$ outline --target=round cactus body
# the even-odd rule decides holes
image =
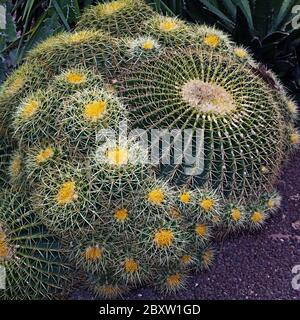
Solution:
[[[144,61],[125,71],[121,84],[121,91],[132,118],[134,126],[150,129],[164,127],[170,130],[177,129],[201,129],[204,133],[204,170],[200,175],[184,176],[181,166],[176,166],[171,172],[172,176],[180,175],[180,180],[187,185],[202,186],[207,183],[212,187],[220,190],[225,196],[237,199],[257,196],[262,192],[270,189],[276,179],[281,164],[286,155],[286,125],[282,112],[274,99],[271,89],[252,70],[250,66],[237,61],[230,56],[226,56],[203,49],[186,49],[173,52],[166,51],[164,55]],[[263,168],[267,169],[266,173]]]
[[[184,288],[190,271],[209,269],[214,257],[213,241],[220,235],[247,229],[258,230],[280,207],[280,197],[275,190],[277,177],[282,164],[292,150],[299,145],[300,136],[295,126],[297,107],[273,74],[254,61],[246,48],[236,46],[226,34],[212,27],[191,25],[176,18],[157,14],[141,0],[117,0],[99,4],[86,10],[75,31],[56,35],[41,43],[28,54],[23,64],[6,81],[0,91],[1,140],[0,145],[0,185],[10,185],[0,205],[0,265],[7,265],[10,288],[3,293],[5,298],[47,298],[61,292],[67,266],[63,259],[64,249],[68,254],[68,260],[85,278],[87,284],[97,297],[112,298],[123,295],[131,288],[146,284],[167,293]],[[173,136],[167,147],[152,132]],[[188,162],[184,152],[191,147],[193,163]],[[158,152],[158,157],[149,157],[152,148]],[[47,234],[46,229],[57,237],[61,244]],[[39,271],[32,280],[33,269]]]
[[[145,19],[154,14],[154,11],[142,0],[116,0],[96,5],[86,10],[78,25],[79,30],[93,29],[93,28],[107,31],[113,36],[129,36],[127,35],[138,33],[140,25]]]
[[[0,295],[1,299],[37,299],[58,298],[63,292],[67,290],[69,284],[68,273],[71,271],[67,265],[66,251],[52,235],[45,228],[30,209],[28,202],[24,198],[13,194],[11,189],[7,189],[1,193],[0,218],[0,265],[5,271],[5,289],[0,291]]]

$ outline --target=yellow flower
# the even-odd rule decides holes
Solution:
[[[106,111],[107,105],[106,101],[100,100],[98,101],[93,101],[85,105],[84,112],[84,116],[86,120],[90,121],[95,122],[100,119],[103,115],[104,112]]]
[[[178,273],[176,273],[176,274],[168,276],[167,279],[167,286],[171,288],[177,287],[181,284],[182,278],[180,274]]]
[[[216,215],[218,214],[213,214],[215,215],[212,215],[212,221],[216,223],[220,222],[221,220],[220,216]]]
[[[17,156],[12,162],[10,167],[11,171],[13,177],[17,177],[19,174],[21,170],[22,161],[20,156]]]
[[[290,140],[291,144],[296,145],[297,143],[298,145],[300,141],[300,137],[298,132],[294,132],[296,133],[292,133],[290,136]]]
[[[271,209],[275,207],[275,201],[273,199],[269,199],[267,202],[268,209],[269,208]]]
[[[25,82],[25,80],[23,76],[20,75],[16,77],[12,83],[11,82],[9,89],[8,87],[8,92],[11,94],[15,94],[16,92],[22,88]]]
[[[158,231],[157,231],[155,235],[154,240],[155,243],[158,248],[164,247],[168,247],[172,245],[174,239],[174,235],[172,231],[168,229],[162,229]]]
[[[103,4],[101,10],[103,14],[107,15],[111,15],[119,11],[125,7],[126,6],[126,2],[121,0],[116,0],[118,1],[115,1]]]
[[[241,211],[237,209],[233,209],[231,212],[231,216],[234,221],[239,221],[241,218]]]
[[[197,224],[195,228],[196,234],[201,237],[204,237],[205,236],[207,232],[207,228],[205,224]]]
[[[6,238],[5,234],[0,232],[0,260],[1,262],[1,258],[7,258],[9,255],[9,249],[5,238]]]
[[[200,203],[200,205],[205,212],[209,212],[213,209],[215,202],[213,199],[210,199],[209,198],[202,200]]]
[[[117,285],[106,284],[104,285],[99,285],[95,287],[95,291],[105,298],[111,299],[116,297],[122,294],[124,291],[122,288]]]
[[[147,40],[142,44],[142,48],[147,51],[150,50],[152,50],[154,47],[154,42],[151,40]]]
[[[267,205],[269,209],[275,209],[280,207],[281,201],[281,197],[279,196],[275,196],[271,198],[267,201]]]
[[[292,100],[288,101],[287,105],[289,110],[293,115],[297,115],[298,112],[296,104],[292,101],[290,101]]]
[[[90,246],[86,248],[85,254],[85,258],[86,260],[90,260],[95,261],[101,258],[103,254],[103,249],[99,248],[98,244],[97,246]]]
[[[76,32],[68,35],[67,42],[71,43],[72,44],[76,44],[87,43],[95,34],[95,32],[91,31],[83,30],[85,31]]]
[[[247,57],[248,56],[248,52],[245,49],[241,48],[235,48],[234,51],[235,55],[239,58],[243,59]]]
[[[209,46],[214,48],[218,46],[220,43],[220,37],[216,35],[212,34],[208,35],[204,38],[204,43]]]
[[[170,216],[174,219],[180,219],[182,218],[182,214],[181,213],[177,208],[171,207],[169,212]]]
[[[190,255],[184,255],[181,257],[181,261],[184,265],[188,265],[192,260],[192,256]]]
[[[53,148],[49,147],[45,149],[40,152],[36,157],[36,164],[39,165],[42,163],[46,162],[46,161],[54,156],[54,152]]]
[[[205,267],[208,267],[212,263],[214,256],[214,254],[212,250],[206,250],[202,255],[202,260]]]
[[[185,192],[181,194],[180,197],[180,201],[186,204],[189,203],[191,198],[189,193]]]
[[[126,259],[124,264],[124,268],[127,273],[134,273],[138,271],[138,264],[135,260],[131,259]]]
[[[259,223],[263,222],[264,218],[264,217],[263,213],[262,213],[258,211],[257,211],[253,213],[251,217],[251,221],[255,223]]]
[[[86,81],[86,76],[84,74],[77,72],[68,72],[65,78],[66,82],[70,83],[71,84],[80,84]]]
[[[173,31],[178,28],[178,24],[175,22],[170,20],[168,21],[162,22],[159,26],[160,30],[162,30],[164,32],[169,32]]]
[[[107,151],[107,157],[113,165],[121,166],[122,165],[127,164],[128,160],[128,150],[124,148],[120,148],[118,147],[115,149]]]
[[[56,200],[59,205],[63,205],[72,203],[72,202],[78,198],[78,196],[76,192],[76,186],[74,182],[70,181],[63,183],[56,196]]]
[[[264,173],[268,173],[269,171],[269,169],[265,166],[261,166],[261,172]]]
[[[111,84],[105,84],[104,87],[105,91],[113,95],[116,94],[117,91],[115,87]]]
[[[35,100],[31,100],[24,104],[22,111],[21,112],[21,118],[25,120],[28,120],[30,118],[38,111],[39,107],[39,103]]]
[[[160,204],[164,202],[165,196],[162,190],[163,189],[158,188],[153,190],[148,193],[148,201],[154,204]]]
[[[117,211],[116,209],[114,216],[116,220],[124,222],[122,221],[125,221],[128,217],[128,210],[126,209],[118,209]]]

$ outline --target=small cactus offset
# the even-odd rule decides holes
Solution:
[[[192,34],[189,29],[189,28],[185,22],[177,18],[173,17],[168,17],[157,14],[151,17],[144,21],[140,28],[140,32],[147,35],[147,34],[151,35],[156,39],[165,45],[173,46],[178,45],[178,46],[183,45],[188,43],[192,40],[191,38]]]
[[[93,7],[87,9],[83,15],[79,23],[77,29],[82,30],[97,29],[104,30],[114,36],[127,36],[131,34],[137,34],[141,23],[150,16],[154,14],[154,11],[142,0],[115,0],[104,3],[101,3]]]
[[[69,265],[85,276],[85,281],[95,296],[109,299],[124,295],[131,288],[148,285],[168,294],[184,288],[190,272],[208,269],[214,260],[213,242],[221,235],[247,230],[257,230],[280,209],[281,196],[276,192],[276,182],[283,163],[300,142],[300,136],[295,127],[298,113],[296,105],[273,74],[268,71],[268,75],[276,85],[271,86],[246,48],[235,45],[225,33],[207,26],[191,25],[178,18],[158,15],[142,0],[115,0],[87,8],[74,32],[58,34],[35,47],[27,56],[23,64],[6,81],[0,90],[0,170],[2,191],[0,201],[0,266],[4,265],[8,273],[7,289],[0,293],[0,297],[19,299],[53,298],[65,292],[69,285],[66,273],[70,272]],[[164,142],[151,134],[156,130],[171,133],[170,148],[165,148]],[[202,165],[201,170],[187,162],[184,153],[190,146],[194,149],[193,158]],[[188,133],[183,145],[177,143],[182,133]],[[154,149],[158,154],[153,158],[150,154]],[[182,155],[183,162],[176,162]]]

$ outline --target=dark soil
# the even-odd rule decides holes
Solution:
[[[165,299],[197,299],[204,300],[233,299],[273,299],[300,300],[300,291],[293,290],[291,282],[293,278],[292,269],[295,265],[300,265],[300,150],[291,159],[283,171],[278,187],[283,199],[280,212],[266,224],[261,231],[251,234],[246,234],[230,238],[215,245],[216,257],[213,265],[210,270],[192,275],[188,281],[187,289],[180,292],[175,295],[164,296],[150,289],[136,289],[123,298],[131,300],[142,299],[160,300]],[[70,299],[93,299],[92,295],[86,290],[79,288],[73,292]]]

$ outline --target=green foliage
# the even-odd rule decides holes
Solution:
[[[214,0],[198,0],[196,1],[187,1],[186,9],[193,19],[197,21],[203,18],[206,13],[212,14],[218,20],[213,20],[221,25],[228,31],[233,34],[240,33],[243,31],[237,29],[242,25],[238,25],[240,16],[245,17],[250,33],[248,36],[263,38],[271,33],[279,30],[288,31],[292,29],[291,20],[293,16],[292,11],[293,6],[300,4],[299,0],[292,0],[280,1],[268,0],[263,2],[256,0],[230,0],[226,1]],[[203,8],[205,9],[205,13],[203,12]]]
[[[44,40],[51,35],[66,30],[70,30],[73,25],[77,22],[81,15],[79,1],[67,0],[68,1],[55,0],[47,1],[49,0],[39,1],[35,0],[25,1],[16,0],[12,9],[12,13],[17,15],[17,19],[15,22],[18,30],[21,30],[21,37],[17,40],[15,44],[11,44],[17,46],[16,59],[16,63],[20,63],[26,53],[38,43]]]
[[[14,59],[15,51],[11,51],[9,54],[4,54],[3,51],[7,46],[10,43],[16,40],[17,37],[16,28],[10,13],[12,6],[9,1],[0,1],[0,9],[1,7],[0,15],[0,19],[1,23],[0,28],[0,83],[5,79],[5,74],[8,70],[10,64],[14,64]]]

